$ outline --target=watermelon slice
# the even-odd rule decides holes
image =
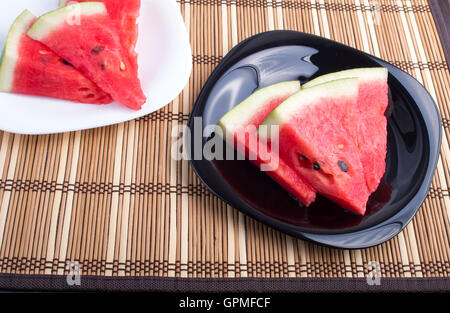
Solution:
[[[300,90],[300,84],[297,80],[292,82],[283,82],[258,90],[245,100],[222,117],[218,125],[223,129],[226,141],[258,166],[265,165],[270,166],[271,160],[270,146],[266,146],[266,143],[257,140],[256,129],[273,110],[283,101],[296,92]],[[292,195],[307,206],[315,200],[315,192],[302,178],[281,159],[276,163],[266,173]]]
[[[360,68],[333,73],[318,77],[304,85],[303,88],[307,88],[338,79],[349,78],[359,78],[359,93],[357,109],[358,114],[355,119],[348,119],[346,125],[347,129],[355,138],[360,153],[360,157],[363,167],[365,177],[369,192],[374,192],[377,188],[385,172],[385,161],[387,149],[387,120],[385,114],[388,104],[388,86],[387,81],[388,71],[384,68]]]
[[[123,47],[128,51],[130,58],[130,62],[132,62],[137,70],[137,54],[135,51],[138,35],[138,26],[136,22],[140,14],[141,0],[101,0],[105,5],[109,15],[116,25],[120,36]],[[75,2],[86,2],[90,0],[59,0],[59,6],[62,7]]]
[[[66,60],[105,91],[111,95],[113,99],[132,109],[139,110],[145,102],[146,98],[141,88],[139,79],[129,59],[127,51],[122,46],[114,24],[108,15],[105,5],[100,2],[85,2],[67,6],[50,12],[37,19],[27,34],[32,38],[41,42]]]
[[[258,133],[261,139],[271,142],[279,141],[280,157],[306,181],[314,190],[343,207],[364,216],[368,199],[370,194],[367,187],[357,145],[355,144],[351,135],[343,125],[344,118],[354,118],[354,108],[357,107],[359,84],[356,78],[337,80],[301,90],[279,105],[267,118],[258,129]],[[266,129],[279,124],[279,137]]]
[[[15,20],[10,30],[8,35],[2,60],[0,64],[0,91],[22,94],[52,97],[78,102],[85,103],[106,104],[112,101],[111,97],[55,53],[42,44],[28,37],[25,33],[37,18],[26,10]]]

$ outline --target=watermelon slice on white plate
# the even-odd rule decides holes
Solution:
[[[179,8],[174,0],[142,0],[139,21],[139,36],[136,49],[138,54],[139,70],[139,76],[143,90],[148,99],[140,111],[134,111],[117,102],[102,106],[67,101],[43,97],[0,93],[0,129],[9,132],[24,134],[46,134],[87,129],[110,125],[134,119],[151,113],[158,110],[168,104],[182,91],[189,79],[192,69],[192,55],[188,35]],[[9,29],[17,16],[26,9],[38,16],[58,8],[58,0],[17,0],[13,2],[0,1],[0,47],[4,46]]]

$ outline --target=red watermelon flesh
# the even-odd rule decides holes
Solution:
[[[361,162],[363,166],[364,173],[369,192],[374,192],[377,188],[385,172],[385,162],[387,147],[387,120],[385,114],[388,104],[388,97],[387,70],[384,68],[360,68],[358,69],[346,70],[321,76],[305,84],[302,88],[307,88],[333,80],[353,77],[359,79],[359,92],[357,110],[357,115],[348,120],[347,128],[355,138],[359,150]]]
[[[229,112],[219,121],[219,125],[225,133],[225,140],[259,167],[266,166],[266,173],[292,195],[307,206],[315,200],[315,191],[281,158],[274,162],[270,144],[267,147],[266,143],[258,140],[256,132],[257,128],[272,111],[282,102],[300,89],[300,85],[298,81],[293,82],[285,82],[276,84],[257,91]]]
[[[104,3],[107,9],[109,15],[116,25],[121,39],[122,44],[129,54],[130,58],[130,62],[134,64],[134,65],[137,70],[137,53],[135,52],[135,48],[138,37],[138,31],[137,18],[139,17],[141,4],[141,0],[96,0]],[[90,0],[60,0],[60,6],[64,6],[73,2],[86,2]]]
[[[279,105],[267,118],[261,125],[269,128],[275,125],[279,125],[280,129],[278,137],[260,127],[258,132],[261,138],[271,142],[278,141],[280,149],[280,158],[285,160],[314,190],[345,208],[362,215],[365,213],[367,202],[370,194],[367,187],[357,145],[355,143],[353,137],[344,126],[346,118],[352,118],[358,99],[358,79],[342,79],[323,84],[300,91]]]
[[[129,60],[127,51],[122,46],[114,24],[110,18],[103,3],[99,2],[85,2],[80,4],[70,5],[56,10],[39,17],[27,33],[30,37],[41,42],[66,60],[105,91],[111,95],[113,99],[132,109],[139,110],[145,102],[146,98],[141,88],[139,79],[133,65]],[[78,20],[72,18],[75,11],[78,15]]]
[[[3,58],[0,69],[0,91],[22,94],[44,96],[84,103],[106,104],[112,102],[111,97],[55,53],[39,42],[27,37],[26,32],[36,19],[29,11],[24,11],[15,21],[12,26],[8,36]]]
[[[368,187],[370,192],[374,192],[377,188],[386,170],[387,134],[387,120],[384,114],[384,109],[375,114],[366,113],[362,115],[362,121],[358,130],[359,137],[358,141],[361,159],[363,165]],[[386,81],[382,82],[362,82],[360,86],[360,95],[359,97],[360,109],[363,105],[379,103],[386,109],[388,104],[388,89]]]

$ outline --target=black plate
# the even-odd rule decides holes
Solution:
[[[368,247],[385,242],[400,232],[414,216],[426,197],[438,159],[441,142],[441,119],[436,105],[424,87],[411,76],[385,61],[339,43],[309,34],[291,31],[273,31],[254,36],[240,43],[226,56],[211,75],[200,94],[191,115],[188,125],[193,135],[186,140],[192,167],[202,181],[211,191],[234,207],[260,221],[291,235],[325,245],[351,249]],[[370,197],[366,216],[360,216],[347,211],[319,196],[309,208],[303,207],[278,185],[247,160],[222,161],[216,160],[210,161],[194,153],[214,136],[205,126],[215,125],[223,115],[257,89],[279,82],[298,79],[303,83],[320,75],[350,68],[383,66],[389,69],[389,84],[391,95],[391,105],[388,120],[388,144],[385,175],[377,191]],[[198,121],[200,116],[203,122],[194,126],[194,121]],[[198,140],[200,131],[205,133]]]

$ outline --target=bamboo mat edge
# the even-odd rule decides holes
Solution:
[[[17,217],[22,220],[28,213],[20,210],[20,205],[27,200],[21,188],[30,189],[30,203],[39,204],[49,212],[31,211],[43,223],[38,227],[28,222],[23,237],[32,239],[35,228],[37,236],[43,236],[41,227],[50,221],[56,221],[49,236],[53,238],[67,237],[67,246],[49,246],[46,253],[26,257],[28,251],[39,249],[42,242],[20,241],[20,232],[13,232],[4,241],[6,248],[15,251],[10,238],[17,240],[22,257],[11,256],[2,259],[0,269],[17,270],[16,280],[26,280],[29,272],[64,273],[66,264],[59,262],[78,259],[89,274],[101,273],[106,276],[128,273],[139,275],[177,275],[207,277],[216,281],[220,275],[251,276],[258,280],[266,276],[279,277],[311,275],[320,281],[331,281],[321,277],[332,275],[357,278],[367,273],[362,260],[379,259],[384,277],[421,276],[444,276],[450,273],[448,253],[439,241],[446,243],[446,224],[438,225],[443,213],[433,208],[447,208],[448,190],[442,182],[448,181],[448,158],[441,163],[428,198],[415,223],[411,223],[403,233],[386,245],[367,250],[339,251],[314,246],[300,242],[257,223],[225,206],[208,194],[206,188],[197,182],[185,163],[172,163],[171,159],[158,158],[150,172],[156,177],[147,187],[130,183],[136,178],[129,173],[136,168],[133,162],[152,152],[148,149],[141,154],[137,153],[138,141],[150,135],[167,136],[167,125],[183,123],[196,92],[194,86],[200,86],[222,56],[218,51],[226,49],[258,28],[243,20],[242,29],[235,29],[235,18],[248,16],[254,9],[264,21],[264,13],[269,17],[269,28],[295,27],[292,1],[267,1],[271,6],[253,9],[248,1],[227,1],[234,5],[213,7],[206,4],[218,1],[181,1],[186,22],[190,29],[195,52],[194,65],[196,73],[186,91],[171,104],[155,115],[110,128],[88,131],[86,137],[77,133],[55,137],[27,138],[19,136],[19,143],[7,134],[2,134],[2,151],[11,150],[11,154],[0,155],[0,159],[13,160],[18,164],[28,156],[28,150],[38,149],[36,153],[44,151],[44,142],[49,141],[48,149],[56,148],[56,156],[50,169],[58,169],[57,159],[66,161],[59,167],[66,170],[61,180],[56,170],[47,174],[54,180],[41,182],[36,196],[33,182],[1,179],[17,195],[11,198],[12,207],[19,208]],[[143,225],[162,232],[160,236],[152,234],[152,240],[161,252],[141,250],[129,259],[124,257],[132,250],[123,245],[127,239],[136,237],[136,230],[120,229],[121,225],[136,225],[136,218],[130,208],[136,201],[147,201],[130,194],[130,190],[148,193],[148,188],[158,196],[143,203],[170,209],[170,214],[161,210],[152,214],[149,224]],[[105,232],[107,247],[92,238],[86,239],[82,233],[94,223],[90,216],[84,217],[75,206],[76,202],[89,205],[90,201],[107,201],[82,195],[86,192],[95,193],[97,189],[108,190],[104,198],[114,199],[115,206],[105,218],[115,222],[108,227],[116,233]],[[442,78],[442,66],[439,51],[435,57],[423,63],[421,45],[427,46],[427,42],[420,42],[420,35],[418,40],[413,37],[400,40],[403,45],[408,41],[404,57],[397,59],[405,70],[422,78],[425,85],[433,88],[435,82]],[[330,6],[317,6],[310,10],[314,23],[306,26],[330,37],[334,34],[325,21],[336,21],[338,15],[356,17],[362,21],[370,20],[370,14],[363,10],[352,12],[329,10],[337,1],[310,0],[317,4],[325,3]],[[192,27],[206,25],[191,12],[201,13],[212,12],[212,8],[222,10],[223,16],[228,16],[229,28],[221,30],[224,42],[207,40],[192,32]],[[113,149],[111,160],[116,156],[120,157],[118,164],[103,174],[114,182],[111,186],[94,183],[84,184],[96,170],[108,168],[113,161],[100,160],[96,163],[85,158],[87,145],[106,147],[108,139]],[[424,24],[422,7],[403,0],[400,22],[387,19],[394,26],[402,25],[410,30],[409,37],[418,31],[415,23]],[[366,37],[355,38],[373,53],[399,48],[376,40],[379,30],[369,23],[364,30]],[[69,204],[73,200],[73,207],[61,206],[62,212],[72,213],[77,225],[76,234],[72,234],[72,224],[66,227],[67,215],[60,220],[50,205],[58,201]],[[18,169],[20,173],[28,171],[36,175],[49,171],[48,167],[33,169],[30,161],[25,169]],[[155,139],[148,139],[158,152],[166,147]],[[176,245],[166,247],[165,239],[176,235]],[[98,254],[85,259],[87,249],[95,248]],[[439,99],[446,99],[445,89],[435,89]],[[166,229],[183,229],[180,233],[169,234]],[[201,248],[195,247],[194,237],[202,243]],[[426,222],[431,222],[430,228],[419,228]],[[93,160],[102,153],[98,151],[91,155]],[[4,229],[15,229],[11,221]],[[160,281],[151,277],[146,277],[150,283]],[[444,102],[440,101],[441,109],[448,110]],[[64,257],[71,247],[75,252]],[[164,167],[169,164],[175,166],[175,170]],[[175,280],[189,284],[192,280]],[[107,207],[97,214],[108,213]],[[216,236],[213,230],[223,228]],[[114,277],[104,281],[111,281],[122,278]],[[226,23],[217,18],[216,24]],[[218,247],[217,242],[223,244],[224,249]],[[396,16],[387,10],[387,16]],[[5,169],[5,178],[11,174]],[[55,187],[57,191],[55,196],[51,191]],[[139,236],[136,245],[143,242]],[[105,261],[101,256],[104,252],[107,257]],[[39,162],[46,164],[42,156]],[[148,134],[143,128],[149,126]],[[66,183],[64,176],[71,178]],[[83,172],[85,165],[89,171]],[[179,207],[170,205],[175,202]]]
[[[368,285],[366,278],[239,278],[219,278],[215,279],[197,278],[135,277],[131,278],[127,277],[101,277],[83,276],[81,280],[82,284],[78,286],[68,286],[66,276],[39,275],[23,276],[18,278],[14,275],[0,274],[0,290],[30,291],[34,290],[47,291],[86,292],[90,291],[125,292],[166,292],[189,293],[193,292],[214,293],[242,293],[251,292],[282,293],[286,292],[303,293],[317,293],[386,292],[450,292],[450,278],[382,278],[379,285]]]
[[[450,70],[450,1],[428,0],[430,7],[436,26],[437,30],[439,34],[441,44],[443,48],[448,67]]]

